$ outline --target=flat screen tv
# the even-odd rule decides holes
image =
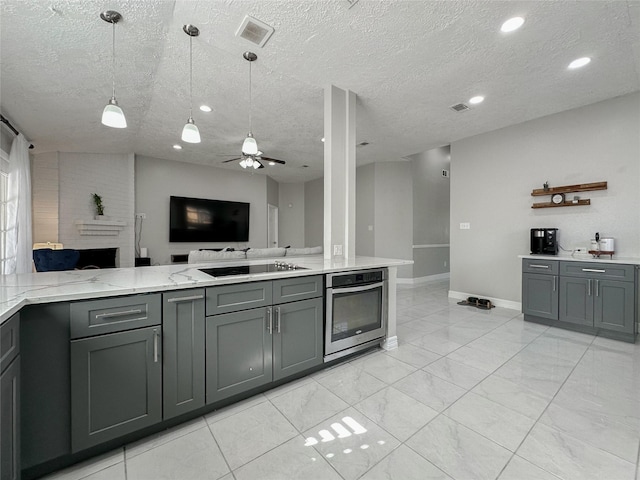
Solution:
[[[249,238],[249,203],[170,196],[170,242],[247,242]]]

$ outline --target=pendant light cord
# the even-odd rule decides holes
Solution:
[[[116,54],[115,53],[115,23],[116,22],[112,21],[112,74],[112,97],[115,98],[115,63],[116,65],[115,58]]]
[[[190,43],[190,118],[192,118],[192,40],[193,36],[189,35]]]
[[[250,107],[249,111],[250,129],[249,131],[252,133],[252,80],[251,70],[253,61],[249,61],[249,67],[250,71],[249,78],[249,89]]]

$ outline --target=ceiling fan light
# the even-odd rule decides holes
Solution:
[[[189,143],[200,143],[201,139],[199,131],[192,118],[190,117],[184,127],[182,133],[182,140]]]
[[[246,169],[248,165],[247,164],[247,159],[242,159],[239,163],[242,168]]]
[[[258,169],[262,166],[260,162],[256,160],[253,163],[253,167],[254,169]]]
[[[245,155],[257,155],[258,151],[257,142],[250,131],[244,141],[242,148],[242,153]]]
[[[114,128],[126,128],[127,126],[126,119],[122,110],[118,105],[118,104],[114,96],[109,101],[109,102],[105,107],[102,114],[102,118],[101,122],[106,126]]]

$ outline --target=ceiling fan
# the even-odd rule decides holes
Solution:
[[[251,155],[243,154],[239,157],[226,160],[220,163],[228,163],[234,161],[240,161],[240,166],[246,169],[251,168],[255,169],[264,168],[263,162],[272,165],[279,164],[283,165],[287,163],[282,160],[272,158],[264,157],[262,156],[262,152],[258,151],[256,155]]]

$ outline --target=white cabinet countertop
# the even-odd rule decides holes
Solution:
[[[599,258],[595,258],[590,254],[559,255],[537,255],[530,254],[528,255],[519,255],[518,258],[553,260],[564,261],[589,262],[598,263],[610,263],[619,264],[640,265],[640,257],[618,257],[614,254],[612,259],[607,254]]]
[[[391,259],[374,257],[336,258],[326,260],[321,256],[269,258],[252,260],[226,261],[211,263],[104,269],[78,270],[54,272],[45,272],[0,276],[0,324],[25,305],[108,297],[133,294],[175,290],[198,287],[214,286],[251,281],[331,273],[345,271],[385,267],[393,267],[412,264],[412,260]],[[308,269],[213,278],[198,269],[223,266],[269,264],[277,260],[295,264]]]

